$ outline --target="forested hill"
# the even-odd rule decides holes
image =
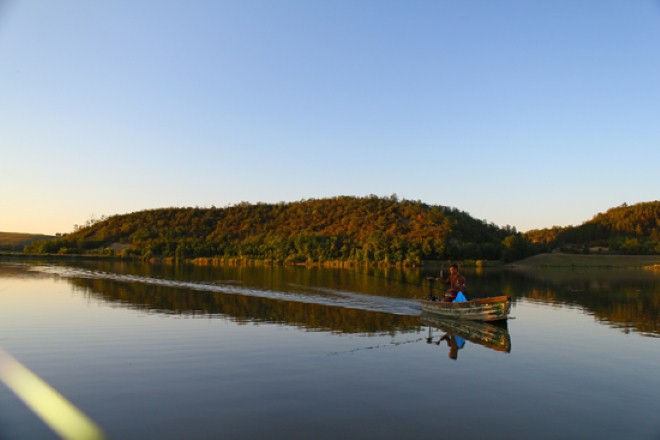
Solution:
[[[56,237],[40,234],[16,233],[0,232],[0,251],[21,251],[25,246],[38,241],[49,240]]]
[[[506,251],[502,242],[507,236],[516,235],[513,228],[502,228],[473,218],[468,214],[453,208],[428,205],[421,202],[371,196],[362,198],[343,197],[274,204],[241,204],[224,208],[173,208],[150,210],[100,219],[56,240],[40,242],[27,247],[25,252],[42,253],[93,253],[147,258],[159,256],[180,259],[202,257],[243,258],[292,262],[324,261],[399,262],[417,263],[429,259],[500,259]]]
[[[604,213],[599,213],[590,220],[577,227],[556,227],[549,229],[536,230],[525,232],[525,238],[535,244],[550,249],[561,247],[574,250],[604,249],[610,252],[637,254],[660,254],[660,201],[639,203],[629,206],[625,204],[610,209]]]

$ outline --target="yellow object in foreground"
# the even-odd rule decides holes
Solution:
[[[0,348],[0,379],[29,407],[52,429],[64,439],[103,439],[104,437],[100,429],[84,414],[65,398],[49,385],[8,353]]]

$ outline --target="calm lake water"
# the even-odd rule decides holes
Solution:
[[[0,346],[90,416],[108,438],[121,439],[255,439],[259,438],[452,439],[660,439],[660,276],[645,270],[573,269],[465,271],[472,296],[510,295],[514,300],[508,326],[451,330],[446,322],[430,321],[421,315],[416,299],[428,294],[425,278],[436,271],[146,265],[115,262],[28,262],[0,260]],[[0,384],[0,439],[57,438],[4,384]],[[465,341],[461,349],[451,348],[446,341],[435,344],[447,331]]]

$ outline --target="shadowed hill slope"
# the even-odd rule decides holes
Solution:
[[[0,232],[0,250],[11,251],[21,251],[27,245],[40,241],[47,240],[51,240],[56,237],[52,236],[39,234]]]

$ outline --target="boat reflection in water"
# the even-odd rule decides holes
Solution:
[[[457,359],[459,350],[465,345],[465,341],[469,341],[483,346],[490,349],[507,353],[511,351],[511,341],[507,326],[507,321],[499,321],[495,323],[472,321],[455,320],[441,317],[423,312],[420,323],[429,327],[429,334],[427,338],[427,343],[433,343],[433,338],[432,333],[433,329],[441,330],[444,334],[434,343],[440,346],[444,340],[450,348],[449,357],[453,359]]]

